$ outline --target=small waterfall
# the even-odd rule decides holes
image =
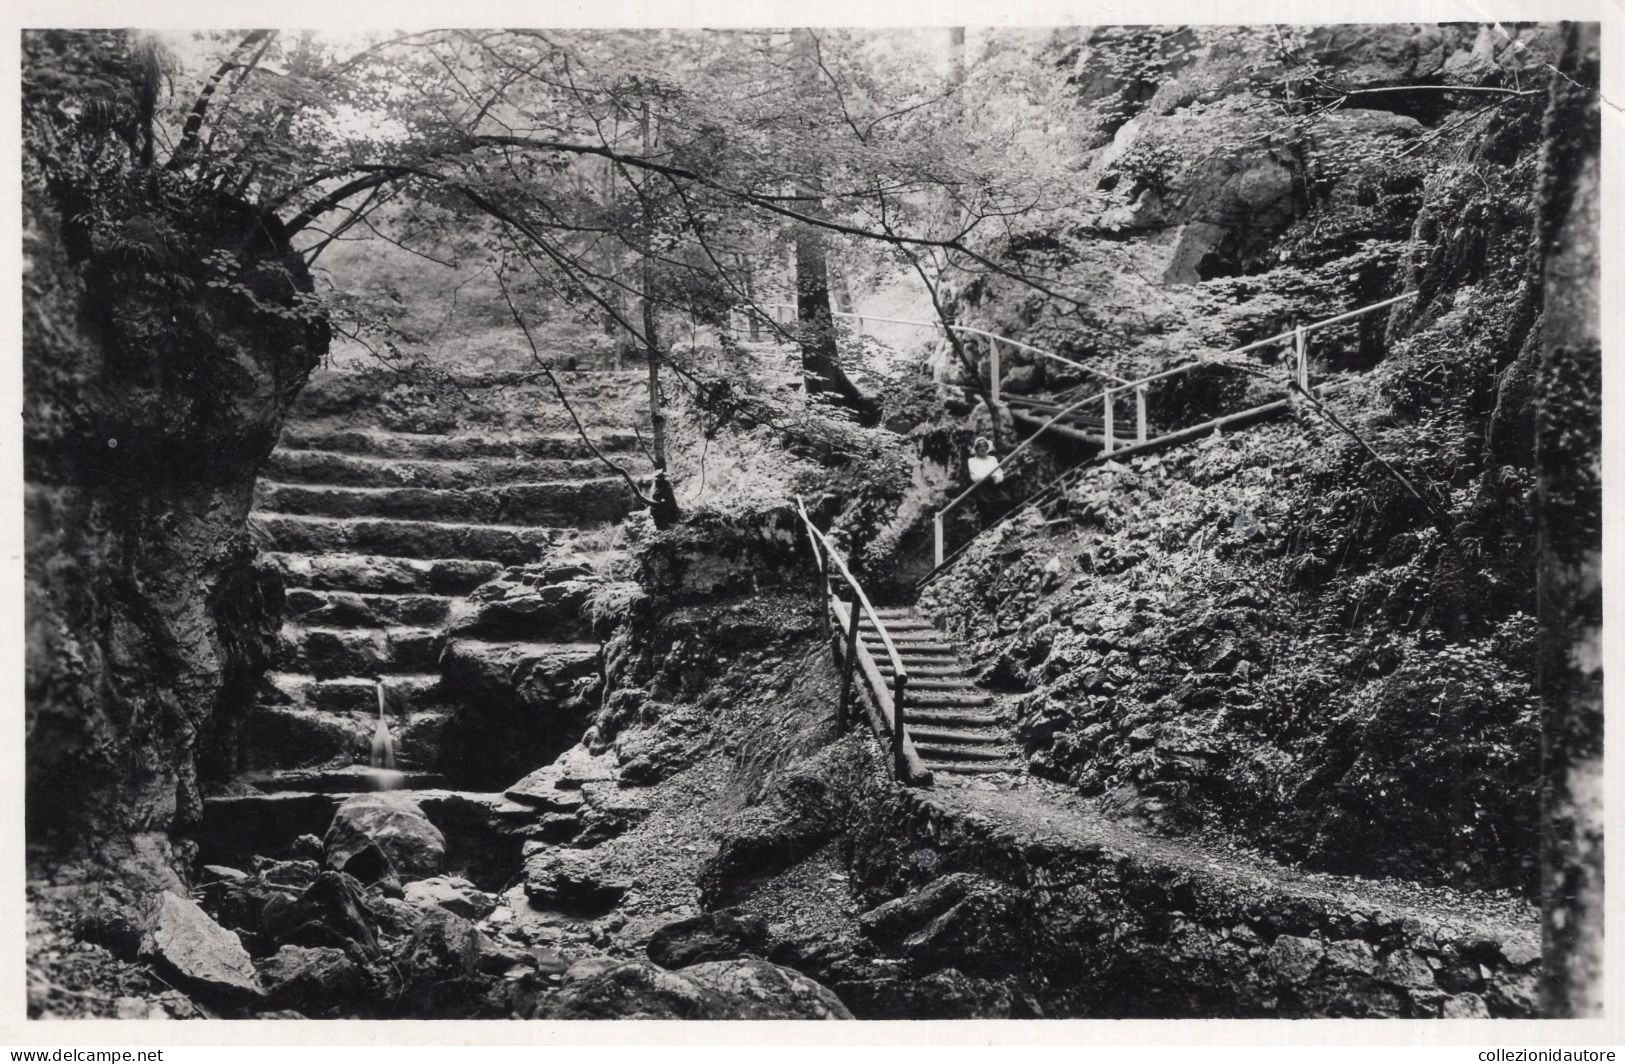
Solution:
[[[371,742],[370,765],[373,770],[372,777],[375,787],[381,790],[392,789],[400,785],[404,777],[396,768],[394,745],[387,721],[384,683],[380,678],[376,683],[378,718]]]

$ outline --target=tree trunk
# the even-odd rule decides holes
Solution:
[[[652,441],[652,460],[655,467],[651,512],[656,527],[663,530],[675,524],[681,516],[667,473],[667,459],[665,429],[666,419],[662,401],[659,370],[659,343],[655,307],[651,297],[654,275],[651,256],[645,251],[642,257],[640,275],[640,299],[641,319],[647,346],[647,372]],[[654,138],[649,108],[645,102],[640,113],[642,150],[645,159],[652,154]],[[645,197],[643,213],[643,237],[646,242],[653,239],[654,220],[649,202]]]
[[[798,323],[804,386],[809,397],[824,394],[855,413],[867,424],[878,419],[879,403],[863,393],[849,377],[840,362],[831,304],[830,275],[824,232],[806,224],[799,227],[795,239],[795,263]],[[819,78],[809,30],[795,32],[797,62],[811,92],[818,87]],[[821,195],[821,185],[815,176],[801,181],[799,191],[805,195]],[[801,209],[814,216],[822,214],[822,201],[812,201]]]
[[[1596,24],[1570,24],[1561,68],[1566,77],[1554,79],[1545,130],[1547,142],[1540,210],[1545,296],[1541,363],[1536,382],[1537,548],[1540,674],[1543,738],[1542,838],[1543,1008],[1553,1017],[1597,1016],[1602,1014],[1603,856],[1601,493],[1601,369],[1598,303],[1599,181],[1598,37]]]

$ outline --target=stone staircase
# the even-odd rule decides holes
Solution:
[[[492,696],[450,676],[448,643],[461,659],[535,670],[535,661],[518,661],[510,643],[456,630],[470,592],[515,566],[533,562],[570,532],[620,521],[636,504],[623,480],[609,473],[575,432],[546,423],[535,433],[507,410],[480,425],[466,416],[436,432],[413,431],[412,417],[358,403],[338,417],[317,399],[314,412],[296,410],[261,476],[250,523],[267,557],[281,570],[288,591],[277,657],[237,730],[237,780],[261,792],[341,793],[362,790],[378,713],[376,682],[381,681],[402,785],[427,788],[470,785],[468,744],[457,742],[455,720]],[[612,400],[607,411],[584,410],[596,446],[636,476],[647,469],[625,415],[636,396],[636,375],[604,373],[592,386]],[[580,632],[561,632],[558,643],[533,648],[569,683],[597,671],[598,644],[579,642]],[[546,410],[547,394],[531,395],[535,408]],[[502,402],[516,403],[509,387]]]
[[[908,606],[876,609],[909,675],[906,702],[907,730],[924,765],[937,776],[962,777],[1025,772],[1025,764],[1009,737],[1010,720],[997,697],[979,686],[951,639]],[[866,616],[861,617],[858,635],[888,682],[895,674],[880,636]]]

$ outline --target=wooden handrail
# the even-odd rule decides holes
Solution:
[[[1119,383],[1069,405],[1053,416],[1001,461],[1001,465],[1021,452],[1060,420],[1080,407],[1097,402],[1103,402],[1107,415],[1103,432],[1106,452],[1111,453],[1115,445],[1109,405],[1118,395],[1134,390],[1138,400],[1138,427],[1136,446],[1141,446],[1180,434],[1183,430],[1173,430],[1155,439],[1148,439],[1145,430],[1145,390],[1150,384],[1206,366],[1225,367],[1229,364],[1217,360],[1285,341],[1293,341],[1297,361],[1296,376],[1298,388],[1308,391],[1305,338],[1310,332],[1346,321],[1414,297],[1418,293],[1414,290],[1385,300],[1304,325],[1298,325],[1287,331],[1211,356],[1198,358],[1169,369],[1128,381],[1117,378]],[[980,488],[989,476],[973,482],[933,515],[934,537],[933,575],[944,566],[943,518],[966,498]]]
[[[906,692],[909,676],[890,634],[858,582],[839,554],[812,522],[799,495],[795,500],[798,515],[806,529],[822,574],[826,628],[828,634],[828,614],[833,613],[847,644],[837,724],[843,730],[846,723],[850,674],[855,666],[861,666],[873,696],[873,702],[890,735],[894,763],[899,779],[906,783],[927,786],[932,783],[932,775],[918,755],[907,729]],[[831,588],[831,569],[840,574],[850,595],[852,607],[861,607],[885,649],[892,669],[891,690],[887,690],[886,679],[866,647],[856,639],[858,620],[855,608],[851,612]]]
[[[995,343],[1002,343],[1043,357],[1100,378],[1118,383],[1128,383],[1125,379],[1109,372],[1090,366],[1012,338],[969,326],[940,322],[929,322],[839,311],[831,311],[834,317],[852,319],[861,324],[867,321],[881,322],[933,329],[941,328],[983,337]],[[761,304],[766,307],[789,309],[796,309],[790,304]]]
[[[838,553],[831,548],[826,537],[815,526],[807,513],[802,499],[797,495],[796,500],[798,513],[809,533],[822,548],[824,562],[833,564],[857,599],[871,623],[880,635],[894,669],[903,672],[902,663],[891,637],[875,612],[868,598]]]

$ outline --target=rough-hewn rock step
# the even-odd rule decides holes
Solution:
[[[493,560],[451,557],[420,559],[347,552],[315,553],[272,551],[265,556],[280,568],[289,587],[374,594],[394,594],[417,593],[441,595],[465,594],[501,573],[505,566]]]
[[[286,672],[309,673],[320,678],[363,676],[394,672],[426,672],[436,669],[445,640],[443,632],[432,628],[355,628],[313,627],[285,624],[279,633],[276,667]]]
[[[532,831],[539,814],[533,809],[508,800],[499,793],[435,789],[412,790],[408,797],[447,838],[447,866],[454,874],[464,874],[485,889],[499,889],[520,870],[523,838]],[[354,792],[310,792],[288,791],[207,797],[199,836],[205,861],[241,866],[254,855],[282,853],[299,834],[324,835],[340,804],[357,793],[370,793],[364,788]]]
[[[922,759],[935,762],[974,762],[1006,760],[1012,752],[1007,745],[977,743],[957,741],[925,740],[915,736],[915,747]]]
[[[375,711],[330,709],[291,704],[262,704],[252,708],[243,726],[243,750],[247,768],[257,770],[298,769],[363,765],[368,761],[377,719]],[[418,770],[434,768],[438,762],[443,730],[451,715],[442,709],[411,712],[404,722],[395,714],[388,718],[398,768]]]
[[[272,672],[267,674],[267,683],[260,703],[267,705],[283,704],[330,711],[376,713],[377,693],[373,680],[362,677],[320,678],[307,673]],[[390,713],[403,704],[408,711],[433,704],[440,681],[439,673],[399,673],[382,676]]]
[[[354,430],[308,429],[290,425],[283,430],[280,442],[281,448],[331,451],[355,454],[404,458],[453,459],[489,457],[564,459],[592,458],[590,450],[576,434],[502,435],[430,435]],[[613,433],[594,434],[593,441],[603,452],[635,452],[638,444],[635,433]]]
[[[358,553],[422,559],[461,558],[494,561],[512,565],[534,561],[560,534],[556,528],[453,523],[379,518],[342,519],[260,512],[251,515],[251,523],[267,540],[269,549],[281,552],[314,553]]]
[[[446,788],[445,777],[436,772],[388,770],[357,764],[339,767],[289,769],[252,773],[245,777],[246,782],[266,793],[287,792],[346,794],[388,789],[423,789]]]
[[[595,479],[610,473],[596,458],[554,459],[474,458],[444,459],[412,459],[316,450],[277,449],[272,453],[265,470],[267,476],[277,482],[378,487],[462,488],[508,484]],[[623,454],[611,460],[631,471],[641,472],[645,464],[639,455]]]
[[[261,481],[256,490],[257,505],[262,512],[339,518],[380,517],[436,522],[473,522],[518,526],[522,525],[581,526],[622,519],[637,505],[623,479],[599,478],[594,480],[478,486],[463,489],[412,487],[369,487],[295,484]]]
[[[448,643],[442,659],[442,667],[447,682],[463,692],[487,692],[493,697],[520,697],[537,708],[567,699],[576,681],[597,675],[600,647],[597,643],[499,642],[457,637]]]
[[[447,595],[417,594],[400,592],[359,594],[354,592],[293,587],[288,590],[285,601],[285,615],[292,621],[310,626],[337,627],[419,627],[444,625],[449,619],[455,597]]]

